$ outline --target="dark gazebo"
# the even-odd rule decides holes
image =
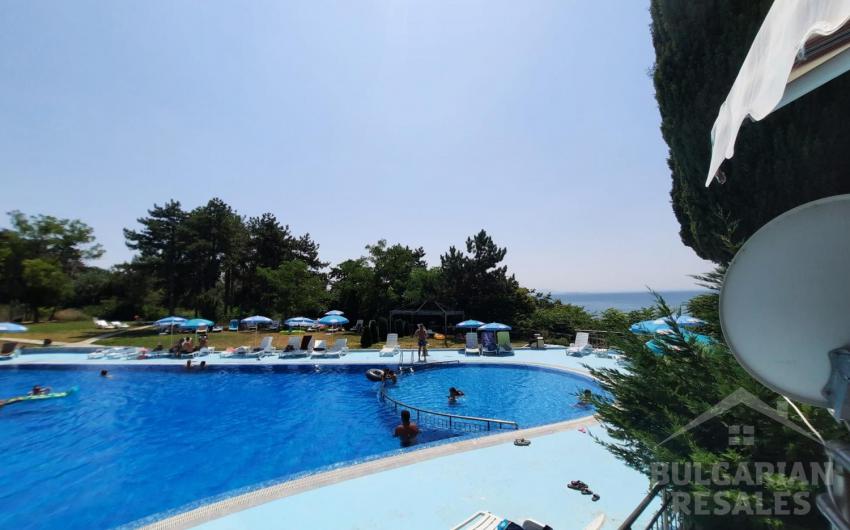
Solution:
[[[436,301],[427,301],[415,308],[398,309],[391,310],[389,314],[389,325],[392,330],[396,318],[401,317],[408,319],[415,320],[421,317],[439,317],[443,323],[443,333],[448,336],[448,321],[450,317],[457,317],[459,321],[464,319],[464,312],[459,310],[446,309],[443,305]]]

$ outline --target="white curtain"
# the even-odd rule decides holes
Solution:
[[[733,156],[735,140],[743,120],[748,116],[758,122],[773,111],[781,101],[798,52],[809,38],[815,35],[828,35],[839,29],[850,17],[850,0],[775,0],[754,40],[728,96],[722,105],[712,130],[712,153],[706,186],[710,185],[723,161]]]

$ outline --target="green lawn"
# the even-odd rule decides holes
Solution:
[[[6,334],[0,333],[0,335],[25,339],[38,340],[49,338],[54,341],[67,342],[77,342],[96,337],[112,330],[97,330],[90,320],[88,321],[58,322],[49,322],[34,324],[29,323],[24,325],[30,330],[23,333]]]
[[[9,334],[5,336],[42,341],[45,337],[55,341],[73,343],[116,332],[121,330],[106,330],[96,329],[91,321],[76,321],[74,322],[51,322],[35,324],[26,324],[30,331],[23,333]],[[169,335],[160,335],[152,328],[137,329],[132,327],[115,336],[97,341],[97,345],[114,346],[138,346],[152,348],[160,344],[168,348],[180,337],[187,335],[175,333],[173,337]],[[275,337],[273,345],[278,348],[283,348],[288,340],[289,332],[272,333],[260,331],[259,333],[225,331],[220,333],[209,333],[209,344],[219,349],[242,346],[257,346],[263,336],[271,335]],[[330,345],[338,338],[347,338],[349,347],[355,349],[360,347],[360,333],[339,333],[329,334],[317,332],[312,334],[316,340],[324,340]],[[450,338],[446,341],[433,339],[429,340],[429,348],[460,348],[464,343]],[[415,338],[411,336],[398,339],[403,349],[410,349],[417,347]],[[371,348],[380,348],[384,343],[372,344]],[[513,341],[515,346],[524,345],[522,341]],[[303,334],[301,331],[294,334]]]

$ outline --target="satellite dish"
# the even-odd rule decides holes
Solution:
[[[720,320],[727,343],[740,364],[758,380],[775,391],[805,403],[836,409],[836,414],[848,404],[847,379],[850,374],[850,353],[838,350],[850,346],[850,195],[841,195],[810,202],[780,215],[758,230],[742,247],[728,268],[720,298]]]

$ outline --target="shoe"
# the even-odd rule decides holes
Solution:
[[[572,480],[567,486],[568,488],[581,491],[580,490],[588,488],[588,485],[583,482],[579,480]]]

